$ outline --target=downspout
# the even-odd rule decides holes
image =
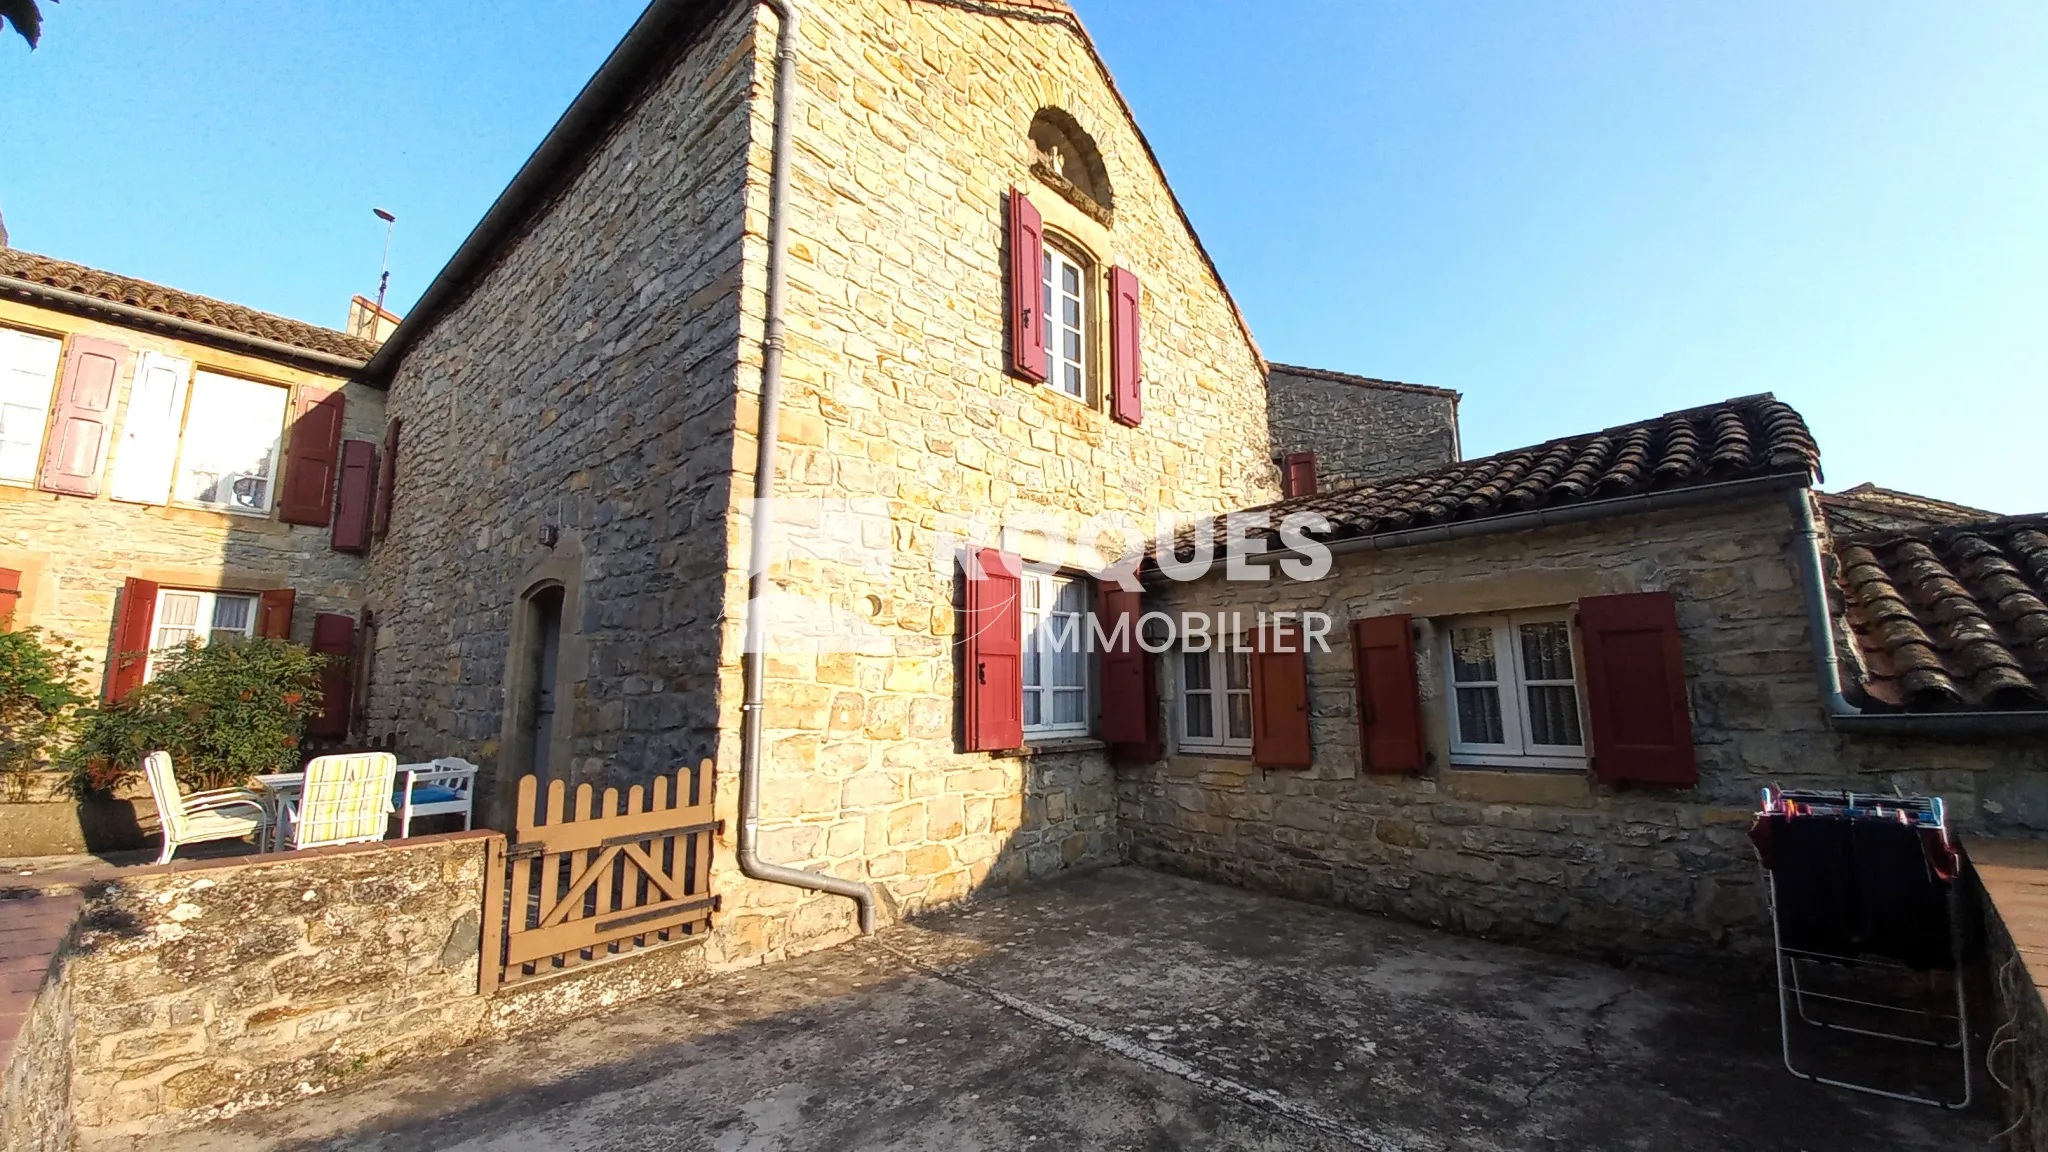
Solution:
[[[1841,732],[1925,736],[1977,736],[2048,733],[2048,710],[1943,713],[1865,712],[1846,698],[1824,568],[1822,532],[1807,488],[1788,490],[1787,498],[1801,542],[1798,551],[1817,684],[1830,727]]]
[[[778,17],[768,273],[758,425],[745,634],[737,861],[743,874],[752,879],[844,896],[856,902],[861,933],[872,936],[876,928],[875,895],[866,884],[765,862],[758,855],[767,619],[768,572],[772,558],[774,476],[779,434],[779,407],[784,353],[791,145],[796,88],[797,44],[800,16],[792,0],[762,0]]]

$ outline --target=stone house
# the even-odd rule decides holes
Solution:
[[[1462,456],[1458,422],[1459,393],[1452,390],[1376,379],[1313,368],[1272,364],[1267,375],[1267,403],[1272,453],[1281,466],[1283,491],[1290,496],[1358,485],[1416,473],[1457,462]]]
[[[351,381],[376,345],[325,328],[15,249],[0,248],[0,615],[80,644],[107,698],[117,698],[149,677],[155,649],[232,634],[289,637],[336,656],[329,691],[346,694],[369,535],[378,440],[384,435],[382,392]],[[340,737],[349,719],[346,701],[314,722],[315,733]]]
[[[506,826],[520,776],[620,789],[702,764],[726,822],[712,870],[725,912],[706,944],[714,966],[807,949],[838,939],[875,911],[900,917],[993,886],[1126,858],[1485,932],[1684,965],[1759,950],[1760,906],[1742,827],[1763,782],[1897,786],[1948,793],[1987,827],[2035,826],[2026,743],[1940,740],[1827,686],[1857,659],[1812,485],[1819,454],[1795,411],[1753,396],[1469,462],[1461,459],[1454,392],[1266,364],[1079,21],[1056,0],[656,0],[357,380],[387,392],[394,439],[389,532],[372,550],[365,600],[367,733],[411,755],[464,754],[482,763],[493,822]],[[1329,573],[1270,582],[1125,577],[1146,542],[1235,509],[1325,515]],[[1254,621],[1237,654],[1152,647],[1152,613]],[[1258,612],[1312,609],[1342,623],[1313,654],[1260,653]],[[1075,630],[1121,622],[1123,641],[1073,647]]]
[[[1328,572],[1299,580],[1147,579],[1147,609],[1207,619],[1204,644],[1165,654],[1151,706],[1168,717],[1162,757],[1118,769],[1119,824],[1134,861],[1484,934],[1687,969],[1767,962],[1768,922],[1746,829],[1763,785],[1941,793],[1956,825],[1976,833],[2041,835],[2048,827],[2040,778],[2048,664],[2048,539],[2040,517],[1956,527],[1831,534],[1814,506],[1818,451],[1798,414],[1767,395],[1738,399],[1344,491],[1288,500],[1261,510],[1276,524],[1292,513],[1321,517],[1302,538],[1328,550]],[[1301,620],[1325,612],[1327,644],[1306,643]]]

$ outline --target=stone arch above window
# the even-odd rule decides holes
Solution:
[[[1036,177],[1105,226],[1112,223],[1113,196],[1106,168],[1094,141],[1070,114],[1058,107],[1046,107],[1036,113],[1029,134],[1033,157],[1031,169]]]

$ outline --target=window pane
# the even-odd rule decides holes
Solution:
[[[1579,746],[1582,741],[1574,687],[1567,685],[1537,685],[1527,687],[1530,727],[1530,743],[1542,745]]]
[[[1501,744],[1505,742],[1504,730],[1498,690],[1492,687],[1472,688],[1461,687],[1456,690],[1460,741],[1467,744]]]
[[[1211,688],[1209,657],[1207,653],[1184,653],[1184,672],[1187,689],[1193,691]]]
[[[156,632],[152,646],[159,649],[179,646],[196,638],[202,597],[195,593],[165,593],[160,597],[157,609]]]
[[[1249,690],[1249,653],[1230,652],[1225,654],[1224,658],[1226,669],[1226,686],[1231,689]]]
[[[1214,720],[1212,712],[1211,692],[1202,691],[1187,693],[1184,699],[1184,710],[1187,737],[1212,740],[1214,734]]]
[[[211,623],[216,631],[248,632],[254,602],[249,597],[221,596],[216,598]]]
[[[33,479],[36,473],[38,452],[45,414],[42,409],[12,404],[0,404],[0,475],[10,479],[25,480]]]
[[[1451,642],[1453,677],[1456,682],[1483,682],[1498,680],[1497,666],[1493,649],[1493,633],[1490,627],[1453,628]]]
[[[287,394],[285,388],[201,372],[195,377],[183,443],[178,494],[183,500],[251,511],[268,511]]]
[[[1054,713],[1052,723],[1058,725],[1073,725],[1081,723],[1084,719],[1085,691],[1061,690],[1054,693]]]
[[[1065,332],[1063,342],[1065,358],[1073,364],[1078,364],[1081,355],[1080,336],[1078,329],[1069,329]]]
[[[1023,722],[1026,727],[1032,727],[1040,724],[1042,692],[1035,690],[1027,690],[1023,697]]]
[[[1080,274],[1076,267],[1063,261],[1062,274],[1063,287],[1066,294],[1077,297],[1080,291]],[[1072,315],[1070,306],[1070,323],[1077,323],[1078,319]]]
[[[1519,626],[1524,671],[1527,679],[1533,681],[1568,681],[1573,679],[1569,627],[1564,621],[1548,621],[1537,623],[1526,623]]]
[[[1078,398],[1083,394],[1083,387],[1080,370],[1077,366],[1069,365],[1066,370],[1063,390],[1069,394]]]
[[[1248,692],[1227,693],[1228,709],[1228,737],[1234,740],[1249,740],[1252,735],[1250,696]]]

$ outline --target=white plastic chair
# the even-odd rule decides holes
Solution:
[[[164,842],[157,864],[169,863],[178,847],[195,843],[242,838],[259,838],[270,822],[261,797],[251,789],[221,789],[185,795],[181,794],[174,775],[172,758],[167,751],[154,751],[145,758],[144,773],[156,804]],[[246,813],[233,811],[246,808]]]
[[[415,817],[451,814],[461,814],[466,832],[472,827],[474,785],[479,766],[464,759],[444,756],[424,765],[403,766],[399,789],[394,799],[400,813],[400,838],[410,837],[410,823]]]
[[[290,850],[382,840],[387,832],[397,760],[391,753],[358,753],[317,757],[306,765],[303,785],[297,796],[286,799],[284,817]]]

